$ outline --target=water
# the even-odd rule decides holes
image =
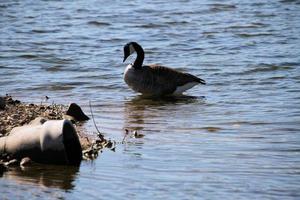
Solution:
[[[8,93],[23,101],[39,103],[46,94],[51,102],[67,104],[74,101],[82,106],[85,112],[89,114],[88,101],[92,101],[95,117],[100,129],[110,138],[121,141],[124,135],[124,129],[138,130],[146,137],[127,140],[127,145],[118,145],[115,152],[107,150],[94,162],[83,161],[79,169],[45,166],[24,170],[16,169],[5,173],[0,180],[1,199],[93,199],[97,198],[106,199],[203,199],[299,199],[300,195],[300,83],[300,22],[300,2],[296,0],[242,1],[233,0],[223,1],[199,1],[195,0],[159,1],[34,1],[26,0],[21,1],[1,1],[0,6],[0,94]],[[122,78],[123,71],[129,62],[123,63],[123,45],[130,41],[137,41],[145,48],[146,56],[145,63],[157,63],[192,73],[206,80],[207,85],[195,87],[187,92],[188,97],[169,100],[147,100],[128,89]],[[91,132],[95,130],[91,121],[85,127]]]

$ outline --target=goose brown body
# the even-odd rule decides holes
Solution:
[[[137,51],[137,59],[133,64],[129,64],[125,70],[124,75],[124,79],[128,86],[135,91],[143,94],[144,95],[156,96],[171,95],[178,95],[196,85],[200,83],[205,85],[205,81],[191,74],[182,72],[166,67],[159,65],[142,65],[144,54],[143,49],[136,43],[132,42],[125,45],[124,50],[124,61],[133,51]]]

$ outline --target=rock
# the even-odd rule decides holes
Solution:
[[[16,166],[20,163],[19,162],[17,159],[13,159],[5,163],[6,166]]]
[[[139,133],[135,130],[133,136],[135,138],[140,138],[144,137],[144,135]]]
[[[5,107],[6,106],[5,101],[3,97],[0,97],[0,110],[3,110]]]
[[[89,120],[89,117],[85,115],[80,107],[81,106],[79,106],[75,103],[71,103],[66,113],[68,115],[73,117],[78,121],[82,121]]]
[[[5,163],[0,162],[0,177],[3,173],[3,172],[7,171],[7,167],[3,164]]]
[[[21,160],[20,165],[21,166],[27,166],[31,164],[32,162],[32,161],[29,157],[25,157]]]

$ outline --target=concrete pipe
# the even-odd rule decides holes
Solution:
[[[0,138],[0,155],[5,153],[11,156],[12,158],[21,159],[24,157],[28,157],[32,160],[39,163],[54,164],[79,165],[81,161],[82,157],[82,151],[78,136],[72,124],[69,120],[53,120],[47,121],[39,120],[35,120],[30,124],[25,126],[14,128],[11,132],[9,136],[3,137]]]

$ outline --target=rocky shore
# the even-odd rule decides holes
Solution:
[[[67,119],[71,121],[79,137],[79,139],[83,152],[83,159],[93,159],[98,156],[98,152],[105,148],[109,148],[114,150],[115,143],[109,140],[106,140],[102,134],[98,132],[97,134],[88,134],[83,125],[85,120],[90,119],[82,111],[80,107],[77,104],[73,103],[70,106],[44,103],[36,104],[29,103],[29,104],[13,99],[11,96],[7,95],[0,98],[0,137],[8,136],[13,128],[23,126],[31,123],[34,119],[43,120],[58,120]],[[6,155],[0,155],[0,162],[8,164],[13,162]],[[21,163],[21,160],[18,161]]]
[[[25,104],[18,100],[14,100],[11,96],[6,95],[6,96],[0,98],[0,137],[8,135],[11,130],[15,127],[22,126],[29,123],[38,117],[42,117],[46,118],[50,120],[54,120],[63,119],[64,114],[66,111],[67,107],[62,105],[52,104],[54,105],[47,105],[39,104],[41,105],[33,104]]]

